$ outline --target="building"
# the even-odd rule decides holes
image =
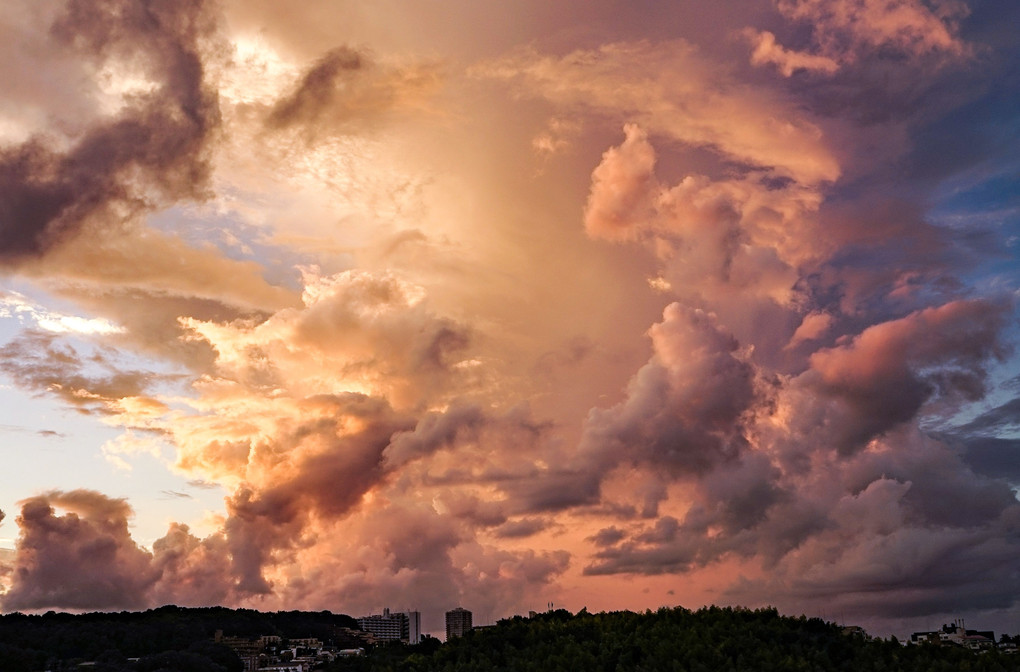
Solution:
[[[450,611],[447,611],[445,615],[446,621],[446,640],[449,641],[454,637],[462,636],[472,629],[472,612],[460,607],[458,607]]]
[[[407,622],[408,626],[406,642],[409,644],[414,645],[421,643],[421,615],[419,611],[408,611],[403,613],[407,618]]]
[[[982,650],[994,648],[995,644],[994,631],[987,631],[969,630],[965,628],[963,619],[957,619],[951,624],[944,624],[940,630],[927,632],[916,632],[911,635],[911,643],[927,643],[945,645],[957,645],[976,650]]]
[[[357,619],[359,627],[364,631],[373,635],[376,641],[400,641],[410,644],[419,644],[421,637],[421,623],[420,612],[414,611],[391,613],[389,609],[385,608],[382,614],[362,617]]]

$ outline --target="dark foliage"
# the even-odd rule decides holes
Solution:
[[[330,671],[387,672],[552,672],[565,671],[608,672],[637,670],[691,672],[910,672],[973,671],[1004,672],[1020,670],[1020,656],[1009,656],[994,652],[978,654],[957,647],[919,646],[903,647],[893,641],[868,641],[862,637],[843,634],[839,626],[816,619],[783,617],[774,609],[753,610],[711,607],[694,612],[681,608],[642,613],[622,612],[590,614],[583,610],[575,616],[561,609],[529,619],[518,617],[502,621],[492,628],[475,630],[428,653],[410,648],[371,652],[367,658],[336,661]]]
[[[0,616],[0,669],[4,672],[35,672],[39,670],[76,669],[77,662],[96,661],[95,672],[120,672],[124,670],[208,670],[212,672],[240,672],[240,660],[228,648],[212,644],[216,631],[221,629],[226,636],[253,637],[264,635],[278,635],[284,638],[315,637],[328,643],[336,626],[357,628],[356,620],[348,616],[322,612],[303,612],[297,611],[266,613],[242,609],[237,610],[219,607],[203,608],[163,607],[143,612],[70,614],[49,612],[43,615],[8,614]],[[140,658],[137,664],[127,662],[127,658]]]

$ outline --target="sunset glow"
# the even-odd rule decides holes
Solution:
[[[968,623],[1020,632],[1020,358],[1017,354],[1020,116],[1020,5],[1003,0],[738,0],[717,3],[579,2],[168,0],[9,0],[0,10],[0,416],[0,610],[135,610],[168,603],[371,614],[385,607],[421,610],[425,631],[441,632],[443,611],[464,605],[480,623],[539,608],[643,609],[669,605],[769,605],[898,634],[967,616]]]

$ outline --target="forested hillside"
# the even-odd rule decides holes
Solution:
[[[325,672],[610,672],[618,671],[715,672],[1020,672],[1020,656],[994,651],[977,653],[955,646],[902,646],[895,641],[867,640],[859,635],[845,634],[839,626],[814,618],[781,616],[775,609],[708,608],[695,611],[678,608],[644,612],[576,613],[562,610],[539,614],[531,618],[513,617],[445,643],[427,636],[421,645],[388,644],[369,647],[366,656],[342,658],[323,666]],[[240,672],[243,663],[229,648],[212,642],[216,629],[237,637],[276,635],[285,638],[316,637],[327,643],[338,627],[357,627],[353,618],[328,612],[262,612],[221,608],[187,609],[170,606],[143,612],[25,615],[0,615],[0,672],[79,671],[78,663],[90,660],[89,672]]]
[[[231,672],[238,658],[225,647],[214,646],[212,641],[216,631],[221,629],[228,635],[253,638],[263,635],[277,635],[285,637],[317,637],[323,640],[332,639],[334,626],[357,628],[357,622],[352,617],[324,612],[304,612],[298,611],[267,613],[244,609],[212,608],[185,608],[166,606],[142,612],[68,614],[50,612],[43,615],[7,614],[0,617],[0,672],[33,672],[37,670],[65,668],[68,661],[98,661],[103,664],[91,669],[99,672],[105,668],[117,670],[127,669],[124,658],[152,657],[152,669],[169,670]],[[144,672],[149,668],[144,664],[130,668]]]
[[[365,659],[337,661],[331,669],[365,672],[603,672],[639,670],[698,672],[831,672],[948,672],[1020,670],[1020,656],[1010,656],[995,651],[978,654],[955,646],[902,646],[894,641],[866,640],[863,636],[845,635],[839,626],[816,619],[783,617],[774,609],[752,610],[712,607],[696,611],[679,608],[640,613],[624,612],[590,614],[583,610],[575,615],[561,610],[526,619],[518,617],[500,622],[495,627],[476,630],[430,651],[409,652],[406,647],[378,650]]]

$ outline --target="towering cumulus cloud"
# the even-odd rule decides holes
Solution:
[[[990,628],[1010,627],[1020,609],[1016,317],[1016,108],[1020,51],[1010,30],[1020,11],[1003,1],[747,0],[727,5],[593,2],[581,13],[529,0],[506,7],[458,0],[439,7],[374,4],[111,0],[46,4],[15,0],[0,11],[0,73],[12,83],[0,96],[0,403],[3,452],[0,604],[4,610],[132,609],[167,603],[370,613],[385,606],[420,609],[428,631],[440,631],[442,611],[462,604],[484,622],[552,602],[574,609],[646,609],[666,603],[764,605],[860,622],[882,635],[961,616]]]

